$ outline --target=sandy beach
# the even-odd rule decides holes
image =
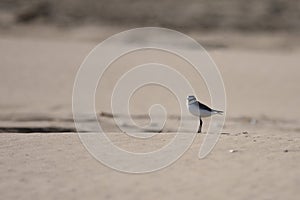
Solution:
[[[86,55],[100,42],[107,37],[125,29],[121,27],[101,28],[90,26],[68,30],[40,26],[24,27],[20,26],[0,32],[1,71],[0,76],[0,138],[0,193],[2,199],[266,199],[298,199],[300,194],[299,188],[300,178],[300,110],[298,105],[300,101],[299,62],[300,50],[299,41],[296,36],[291,36],[281,33],[271,36],[257,33],[247,37],[237,33],[217,33],[211,34],[194,31],[187,34],[197,39],[207,50],[219,68],[224,81],[227,99],[227,112],[225,125],[219,141],[211,153],[205,159],[199,160],[197,156],[205,134],[198,134],[190,149],[174,164],[157,172],[135,175],[119,172],[105,166],[93,158],[81,143],[75,129],[72,116],[72,91],[76,73]],[[139,142],[133,147],[128,138],[120,135],[108,118],[102,117],[102,122],[115,142],[121,147],[141,151],[151,150],[163,145],[174,133],[170,130],[161,133],[161,137],[154,138],[149,142]],[[97,104],[98,113],[109,111],[108,104]],[[209,97],[204,95],[201,99],[209,105]],[[142,105],[135,108],[137,112],[144,113]],[[207,129],[209,119],[204,121],[204,130]],[[108,85],[103,89],[109,90],[112,85]],[[206,86],[198,86],[200,90]],[[152,103],[150,99],[144,103]]]

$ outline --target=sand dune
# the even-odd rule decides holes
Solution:
[[[173,165],[157,172],[139,175],[121,173],[104,166],[90,155],[79,140],[74,128],[71,105],[73,83],[77,71],[86,54],[97,44],[95,38],[87,39],[84,34],[78,40],[78,33],[83,33],[77,30],[73,37],[66,39],[66,35],[57,31],[50,40],[48,36],[18,37],[16,32],[12,34],[2,33],[0,41],[1,62],[0,85],[0,134],[0,175],[0,191],[2,199],[52,199],[56,198],[71,199],[197,199],[298,199],[300,176],[300,126],[298,105],[300,101],[299,69],[298,64],[300,53],[299,47],[287,48],[265,48],[257,49],[241,47],[209,48],[209,52],[220,69],[225,85],[227,97],[227,109],[226,122],[219,141],[209,156],[202,160],[197,159],[197,155],[205,134],[198,134],[191,148]],[[172,123],[149,141],[139,139],[133,147],[131,138],[122,135],[114,123],[109,111],[109,103],[97,104],[97,110],[100,122],[113,142],[126,149],[146,152],[162,146],[175,135]],[[147,122],[147,114],[143,108],[154,99],[137,96],[135,100],[137,105],[135,118],[143,123]],[[205,85],[200,85],[198,97],[209,105],[209,97],[205,92]],[[179,116],[173,113],[168,120],[176,122]],[[174,106],[173,101],[163,101],[168,108]],[[204,123],[204,130],[208,130],[209,118]],[[143,98],[148,99],[144,104],[140,103]],[[103,88],[109,90],[111,84]],[[146,132],[150,130],[138,130],[132,130]],[[194,33],[201,38],[201,33]],[[104,97],[99,94],[96,98]]]

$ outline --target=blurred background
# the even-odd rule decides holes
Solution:
[[[204,0],[189,0],[185,1],[177,0],[156,0],[152,1],[142,0],[84,0],[86,1],[77,0],[1,0],[0,5],[0,23],[2,27],[7,27],[17,23],[40,23],[53,24],[63,26],[71,26],[88,23],[98,25],[103,24],[129,26],[161,26],[183,30],[216,30],[221,29],[230,30],[253,31],[288,31],[296,32],[300,30],[300,1],[288,0],[255,0],[251,1],[243,0],[220,0],[216,1]]]
[[[300,43],[300,1],[286,0],[220,0],[216,1],[204,0],[156,0],[152,1],[142,0],[8,0],[0,0],[0,25],[2,66],[0,78],[3,83],[0,89],[0,93],[5,94],[1,99],[2,113],[53,113],[71,113],[71,103],[72,89],[76,73],[85,56],[99,43],[112,35],[131,28],[147,26],[155,26],[169,28],[185,33],[193,38],[206,48],[218,66],[223,77],[227,92],[228,104],[228,113],[231,117],[244,115],[261,116],[271,112],[280,118],[285,109],[282,105],[283,101],[289,102],[290,106],[297,105],[299,97],[295,98],[288,98],[299,86],[291,80],[298,80],[297,70],[297,62]],[[205,84],[195,84],[203,86],[201,96],[203,100],[209,104],[210,100],[208,93],[203,94]],[[247,109],[248,102],[255,103],[259,106],[254,109]],[[291,117],[300,113],[294,110]],[[105,98],[99,94],[99,101]],[[107,111],[104,107],[98,111]],[[120,63],[120,67],[124,67],[124,63]],[[283,71],[283,67],[290,69]],[[256,87],[261,90],[252,90]],[[277,88],[276,92],[272,88]],[[98,103],[105,107],[103,103]],[[32,76],[33,71],[36,75]]]

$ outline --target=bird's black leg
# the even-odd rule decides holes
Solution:
[[[202,120],[200,116],[199,120],[200,118],[200,123],[198,131],[198,133],[201,133],[203,121]]]

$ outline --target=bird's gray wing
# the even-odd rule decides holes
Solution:
[[[210,111],[211,113],[212,109],[207,106],[206,105],[201,103],[198,101],[197,102],[200,109]]]

